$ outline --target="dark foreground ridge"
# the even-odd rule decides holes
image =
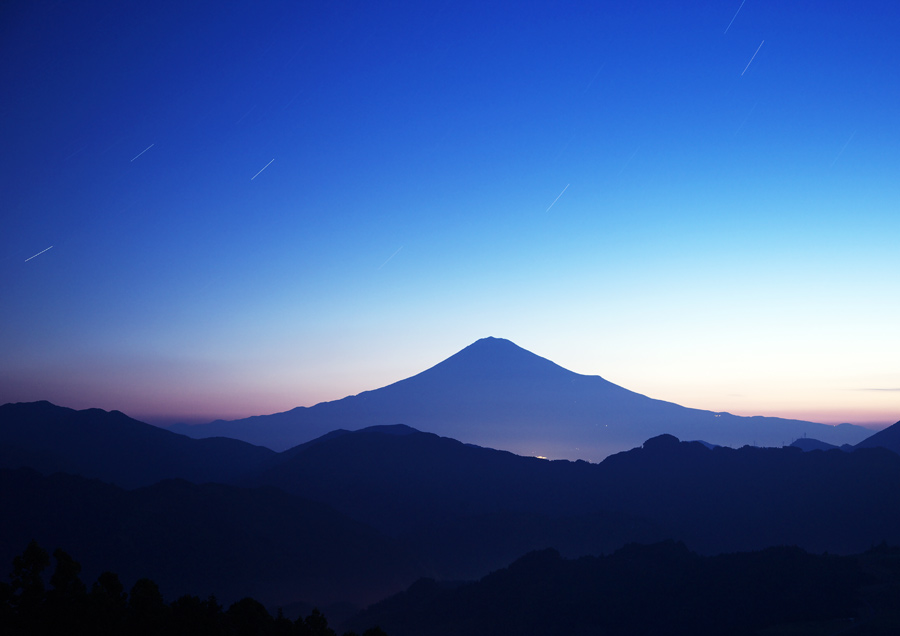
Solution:
[[[221,636],[337,636],[324,615],[316,607],[305,617],[287,618],[279,608],[275,617],[258,601],[249,596],[235,602],[225,610],[214,595],[202,600],[198,596],[186,594],[167,604],[154,580],[141,577],[127,593],[116,573],[103,571],[89,589],[80,578],[81,565],[59,547],[53,553],[56,564],[47,586],[47,570],[50,564],[49,554],[33,540],[21,555],[14,558],[9,584],[0,582],[0,632],[13,636],[64,634],[71,636],[118,636],[124,634],[147,636],[169,636],[173,634]],[[375,626],[362,631],[362,636],[388,636]],[[344,636],[356,636],[354,632],[347,632]]]
[[[900,509],[895,504],[900,485],[900,455],[877,447],[849,453],[839,451],[804,453],[795,448],[714,448],[664,435],[646,441],[641,447],[609,457],[601,463],[547,461],[461,443],[429,433],[416,432],[398,436],[363,430],[344,434],[297,447],[278,456],[280,460],[254,475],[252,485],[271,484],[303,497],[327,502],[343,513],[422,549],[445,577],[476,577],[486,558],[497,558],[487,565],[496,569],[528,550],[553,546],[567,556],[609,552],[631,541],[680,540],[701,553],[756,549],[774,545],[797,545],[814,552],[856,553],[882,540],[900,544]]]
[[[565,635],[710,635],[797,634],[894,635],[900,626],[900,549],[881,545],[854,556],[811,555],[795,547],[773,547],[762,551],[703,557],[690,552],[683,544],[670,541],[651,545],[630,544],[608,556],[565,560],[553,549],[533,552],[476,582],[447,584],[423,578],[406,591],[376,604],[347,621],[345,636],[426,636],[520,634],[524,636]],[[224,609],[215,596],[183,595],[167,603],[153,579],[139,578],[127,593],[117,574],[103,571],[89,589],[81,580],[81,565],[62,549],[54,549],[55,569],[49,578],[50,555],[33,540],[13,561],[8,583],[0,583],[0,632],[14,636],[64,634],[72,636],[134,634],[150,636],[176,634],[280,636],[337,636],[317,607],[293,620],[277,608],[274,618],[266,606],[246,596]]]
[[[323,607],[329,603],[348,602],[361,607],[403,588],[423,573],[407,550],[370,527],[350,519],[325,504],[299,498],[274,488],[243,488],[219,484],[192,484],[183,480],[167,480],[148,487],[129,491],[95,480],[59,473],[46,477],[26,468],[0,471],[0,504],[4,517],[0,527],[0,563],[9,562],[32,538],[46,546],[64,546],[80,558],[86,578],[93,579],[106,570],[117,572],[128,587],[141,577],[153,578],[168,599],[188,593],[215,596],[226,604],[250,595],[271,606],[303,601]]]
[[[0,562],[11,560],[31,539],[77,553],[89,579],[106,570],[117,572],[129,586],[142,576],[154,579],[168,600],[185,593],[216,596],[225,604],[250,595],[269,606],[303,603],[325,607],[335,617],[334,602],[360,607],[400,591],[422,576],[440,580],[476,580],[531,551],[553,548],[565,558],[609,554],[627,544],[678,540],[700,555],[757,550],[776,545],[794,545],[811,553],[857,554],[877,543],[900,544],[900,455],[883,448],[803,452],[798,448],[713,447],[663,434],[598,463],[541,460],[468,444],[398,424],[353,431],[338,430],[279,454],[238,442],[207,467],[232,483],[194,483],[184,476],[213,440],[192,440],[104,411],[71,411],[43,403],[15,406],[21,413],[36,410],[41,417],[3,420],[4,440],[19,440],[11,453],[0,444],[0,455],[20,468],[0,470]],[[121,487],[126,479],[146,480],[153,474],[163,480],[131,490]],[[141,464],[141,450],[151,440],[152,463]],[[131,463],[150,473],[123,472]],[[93,445],[89,463],[78,453]],[[203,471],[192,475],[197,482],[207,480]],[[31,456],[40,472],[27,467]]]
[[[608,556],[565,560],[554,550],[534,552],[474,583],[447,585],[426,578],[401,594],[377,604],[361,614],[351,625],[378,624],[394,636],[497,635],[543,636],[548,634],[628,636],[665,634],[670,636],[780,634],[896,634],[900,628],[900,550],[883,546],[855,556],[812,555],[794,547],[775,547],[760,551],[705,557],[690,552],[682,543],[666,542],[653,545],[628,545]]]
[[[257,469],[274,454],[271,450],[234,439],[218,438],[196,440],[135,420],[120,412],[97,409],[75,410],[42,401],[31,403],[15,403],[0,406],[0,467],[13,468],[27,466],[48,474],[61,471],[104,480],[128,488],[150,485],[167,478],[181,478],[198,483],[210,481],[228,483],[240,476]]]

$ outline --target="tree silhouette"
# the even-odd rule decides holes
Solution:
[[[293,622],[284,616],[282,609],[279,606],[274,622],[274,627],[271,633],[277,636],[293,636],[295,633],[295,626]]]
[[[137,581],[131,590],[128,604],[129,612],[129,633],[140,636],[147,635],[161,634],[165,633],[171,608],[166,605],[156,583],[149,579],[143,578]]]
[[[11,594],[10,603],[15,613],[16,618],[15,622],[17,631],[32,626],[44,625],[45,588],[42,576],[43,572],[49,565],[50,561],[48,553],[38,545],[36,541],[32,540],[21,555],[14,558],[12,571],[10,575],[11,585]]]
[[[88,599],[88,609],[89,621],[98,636],[115,636],[124,632],[128,605],[128,598],[123,586],[116,574],[108,571],[102,573],[92,587]]]
[[[336,633],[328,625],[327,618],[315,607],[311,613],[305,620],[299,617],[295,625],[297,628],[297,633],[301,636],[336,636]]]
[[[50,579],[51,589],[46,596],[46,619],[49,624],[51,633],[82,633],[85,629],[87,618],[87,594],[86,587],[78,576],[81,570],[81,565],[68,554],[57,547],[53,554],[57,564],[54,572]]]
[[[167,605],[155,581],[146,578],[138,579],[128,595],[117,574],[102,572],[89,591],[80,579],[81,565],[62,549],[56,549],[53,554],[56,563],[48,591],[44,582],[44,572],[50,564],[48,553],[32,540],[23,553],[14,559],[9,584],[0,582],[0,635],[5,636],[38,636],[63,634],[67,636],[227,636],[336,636],[322,613],[315,608],[307,618],[300,617],[293,623],[280,611],[274,619],[260,602],[248,597],[235,602],[225,612],[214,596],[202,601],[198,596],[185,595]],[[366,631],[363,636],[387,636],[378,627]],[[351,632],[344,636],[357,636]]]
[[[193,595],[184,595],[174,601],[171,605],[173,634],[188,636],[217,636],[225,633],[225,621],[222,607],[212,595],[205,600]]]
[[[270,633],[274,626],[274,620],[262,604],[248,597],[236,602],[230,606],[226,614],[230,624],[235,629],[237,636],[262,636]]]

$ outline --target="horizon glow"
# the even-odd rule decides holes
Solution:
[[[900,214],[900,143],[897,11],[884,1],[805,7],[707,3],[670,7],[646,0],[625,6],[543,3],[522,7],[462,2],[384,7],[337,2],[123,6],[112,2],[78,6],[20,3],[5,18],[0,78],[10,97],[1,121],[4,227],[0,241],[0,403],[46,399],[66,407],[115,409],[150,423],[198,422],[278,412],[379,388],[425,370],[482,337],[500,336],[577,373],[599,376],[641,394],[694,408],[877,427],[900,420],[900,278]]]

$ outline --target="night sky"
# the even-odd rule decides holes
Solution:
[[[47,399],[67,407],[117,409],[150,423],[192,422],[276,412],[377,388],[424,370],[483,336],[503,337],[578,373],[597,374],[637,392],[696,408],[861,424],[886,424],[900,419],[900,11],[895,1],[455,2],[5,2],[0,10],[0,210],[0,402]]]

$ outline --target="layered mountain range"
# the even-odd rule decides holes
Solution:
[[[502,338],[483,338],[429,369],[392,385],[337,400],[275,414],[197,425],[175,425],[170,430],[197,438],[228,437],[281,451],[311,440],[339,428],[354,430],[377,425],[403,424],[470,443],[525,455],[598,462],[610,454],[638,446],[647,438],[666,433],[688,440],[701,440],[722,446],[783,446],[805,436],[835,445],[855,444],[872,434],[867,428],[845,424],[837,426],[773,417],[746,417],[689,408],[637,394],[599,377],[571,372]]]
[[[422,575],[440,579],[474,579],[503,566],[530,550],[554,548],[567,557],[606,554],[628,543],[677,539],[702,555],[791,544],[813,551],[858,552],[882,541],[900,544],[900,513],[894,497],[900,486],[900,455],[884,448],[803,453],[797,448],[713,447],[664,434],[599,463],[544,460],[468,444],[401,425],[334,431],[280,454],[236,440],[195,440],[130,419],[122,413],[97,410],[75,411],[43,402],[0,406],[0,507],[8,520],[0,526],[0,561],[8,562],[33,538],[50,548],[64,547],[84,563],[85,572],[117,571],[126,579],[151,575],[167,593],[215,594],[225,601],[249,593],[268,603],[346,601],[360,606],[401,590]]]

